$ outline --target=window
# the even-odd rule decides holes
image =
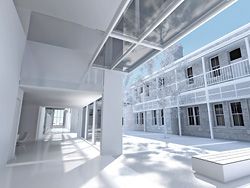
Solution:
[[[146,96],[149,96],[149,85],[147,83],[146,87],[146,91],[144,92],[146,92]]]
[[[238,48],[230,52],[229,53],[230,57],[230,61],[233,61],[242,57],[240,48]]]
[[[143,87],[140,87],[140,94],[143,93]]]
[[[190,107],[186,110],[188,110],[188,119],[189,125],[200,125],[200,120],[199,107]]]
[[[200,125],[200,120],[199,107],[194,107],[195,115],[195,117],[196,125]]]
[[[135,96],[138,96],[138,90],[136,89],[133,91],[135,92]]]
[[[157,125],[157,119],[156,110],[153,110],[152,113],[152,123],[153,125]]]
[[[221,104],[215,104],[214,106],[215,118],[217,127],[218,126],[225,126],[224,115],[223,109],[223,105]]]
[[[193,72],[192,67],[188,67],[190,68],[187,68],[187,74],[188,82],[189,84],[193,84],[194,82],[193,76]]]
[[[160,114],[161,121],[161,125],[164,125],[164,111],[165,110],[161,109]]]
[[[165,84],[165,79],[163,78],[159,78],[159,87],[163,87]]]
[[[218,56],[211,58],[210,62],[211,60],[211,68],[213,77],[216,77],[221,75],[220,70],[220,65]]]
[[[136,123],[138,126],[139,122],[139,115],[140,114],[136,113]]]
[[[235,103],[231,103],[231,110],[233,122],[234,126],[244,126],[243,114],[242,112],[241,103],[239,102],[233,102]]]
[[[140,114],[140,124],[143,125],[144,123],[144,115],[142,111]]]
[[[64,123],[64,110],[61,110],[57,109],[59,110],[54,110],[53,122],[53,126],[62,126]]]

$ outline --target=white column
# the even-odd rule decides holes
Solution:
[[[71,114],[70,109],[66,109],[68,110],[65,110],[65,128],[69,130],[71,130]]]
[[[248,60],[249,65],[250,63],[250,49],[248,37],[246,37],[244,38],[247,52]]]
[[[144,132],[146,132],[146,112],[147,111],[143,112],[143,120],[144,122],[143,121],[144,125]]]
[[[89,106],[86,106],[85,117],[85,133],[84,131],[85,135],[84,137],[87,141],[87,137],[88,133],[87,135],[88,131],[88,123],[89,119],[88,121],[89,115]]]
[[[16,105],[14,119],[12,130],[12,132],[10,136],[11,138],[11,142],[9,154],[8,159],[13,159],[15,158],[16,142],[17,141],[19,125],[20,121],[21,111],[23,99],[23,97],[24,91],[19,88],[17,99],[16,101]]]
[[[179,136],[182,136],[182,132],[181,123],[181,115],[179,114],[181,114],[179,105],[178,104],[177,109],[178,113],[177,111],[178,117],[178,124],[179,132]]]
[[[209,121],[210,137],[212,139],[214,139],[213,128],[212,120],[212,116],[211,113],[212,113],[209,101],[208,91],[207,84],[206,70],[205,67],[205,60],[203,56],[202,59],[202,63],[203,71],[205,86],[206,102],[207,106],[208,116]]]
[[[36,140],[42,140],[43,138],[44,127],[45,119],[46,110],[45,107],[40,106],[39,109],[37,124],[36,136]]]
[[[92,128],[92,143],[95,144],[95,137],[96,123],[96,100],[93,104],[93,113]]]
[[[101,148],[101,155],[110,155],[114,157],[117,157],[122,154],[122,107],[123,87],[122,89],[123,79],[124,73],[115,71],[113,70],[105,70],[104,77],[104,84],[103,99],[102,125]]]
[[[181,120],[181,118],[180,112],[181,114],[180,110],[179,97],[178,92],[179,94],[179,92],[177,80],[177,71],[175,68],[175,76],[176,90],[177,92],[176,93],[177,97],[176,95],[177,99],[177,112],[178,124],[179,132],[179,136],[182,136]]]

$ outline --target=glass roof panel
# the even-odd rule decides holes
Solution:
[[[155,30],[146,37],[145,41],[146,41],[162,45],[166,45],[166,44],[169,40],[177,35],[182,31],[188,28],[190,25],[199,20],[200,17],[204,15],[223,2],[222,0],[185,0],[182,4],[161,23]]]
[[[101,67],[110,68],[111,65],[127,51],[132,45],[132,43],[125,41],[109,37],[102,49],[98,55],[94,63],[94,65],[101,66]]]
[[[176,2],[172,0],[133,0],[123,14],[121,18],[118,22],[118,23],[114,29],[114,31],[121,33],[128,36],[137,38],[141,36],[141,34],[147,30],[153,22],[157,20],[157,19],[166,9]]]
[[[143,60],[158,51],[150,48],[145,47],[140,45],[141,46],[137,46],[134,50],[124,57],[124,58],[115,68],[116,70],[120,70],[125,71],[136,65],[139,61]]]

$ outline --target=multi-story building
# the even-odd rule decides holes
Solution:
[[[130,93],[132,99],[126,106],[124,113],[124,126],[136,130],[158,132],[164,132],[174,134],[204,137],[229,139],[250,141],[250,64],[249,60],[250,56],[250,23],[240,28],[209,44],[201,48],[194,52],[179,59],[134,84],[126,93]]]

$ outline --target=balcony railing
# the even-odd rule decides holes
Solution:
[[[180,93],[183,92],[190,90],[191,90],[203,87],[205,86],[204,77],[204,75],[202,74],[195,76],[191,78],[186,79],[179,82],[178,83],[178,90]]]
[[[141,96],[137,96],[136,98],[136,102],[134,103],[141,103],[154,100],[157,99],[162,99],[166,97],[172,97],[177,95],[186,91],[192,90],[200,88],[205,87],[204,73],[190,78],[186,79],[176,83],[172,83],[171,85],[167,85],[155,88],[150,88],[147,96],[146,93],[141,94]],[[246,59],[237,62],[205,73],[206,78],[207,82],[207,85],[211,85],[229,81],[236,79],[238,79],[250,75],[250,65],[248,59]]]
[[[210,71],[206,73],[207,84],[210,85],[219,83],[232,80],[238,78],[244,77],[245,76],[250,75],[250,68],[248,60],[247,59],[245,60],[240,61],[236,63],[235,63],[219,68],[215,70]]]

